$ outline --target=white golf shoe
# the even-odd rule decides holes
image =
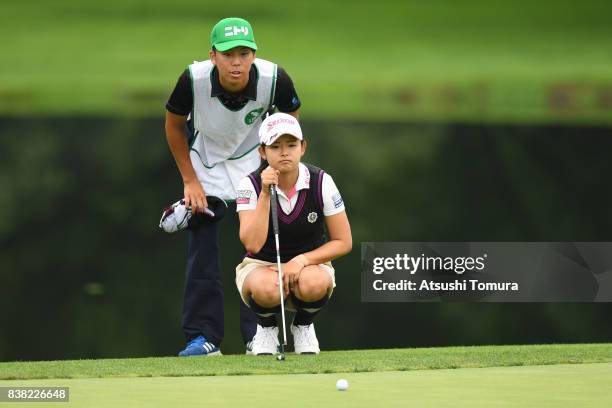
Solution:
[[[249,348],[247,344],[246,354],[253,355],[273,355],[278,354],[278,350],[280,345],[278,338],[279,331],[277,326],[269,327],[263,327],[258,324],[256,333],[251,342]]]
[[[320,350],[318,340],[315,331],[314,326],[312,323],[309,325],[291,325],[291,331],[293,335],[294,339],[294,350],[296,354],[319,354]]]

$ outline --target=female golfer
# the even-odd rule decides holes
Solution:
[[[335,286],[335,278],[331,260],[347,254],[352,249],[352,237],[342,198],[331,177],[322,170],[311,165],[300,162],[307,148],[298,122],[293,116],[283,113],[275,113],[264,120],[259,131],[260,143],[259,152],[264,162],[260,168],[243,179],[237,190],[237,209],[240,221],[240,238],[247,251],[245,258],[236,268],[236,282],[241,298],[258,316],[257,332],[252,342],[250,355],[277,354],[279,345],[276,315],[281,309],[274,233],[272,226],[270,206],[270,185],[277,185],[280,252],[282,267],[284,297],[287,301],[287,308],[296,312],[291,328],[294,339],[294,349],[297,354],[318,354],[320,350],[312,320],[327,302]],[[324,236],[327,227],[328,239]]]

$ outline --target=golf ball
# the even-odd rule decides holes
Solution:
[[[347,390],[349,385],[347,380],[345,379],[339,379],[336,383],[336,387],[339,391],[343,391]]]

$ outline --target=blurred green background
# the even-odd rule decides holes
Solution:
[[[360,241],[611,241],[612,230],[609,153],[612,147],[612,29],[609,23],[612,3],[604,1],[502,1],[362,2],[317,1],[294,4],[246,1],[225,4],[206,1],[3,1],[0,5],[0,214],[0,360],[173,355],[183,346],[180,319],[187,235],[166,235],[156,228],[162,208],[179,197],[183,187],[165,142],[163,127],[164,104],[182,70],[194,60],[207,59],[209,29],[222,17],[239,15],[251,20],[260,49],[258,56],[277,62],[291,74],[303,103],[302,124],[311,145],[305,159],[330,171],[342,191],[353,230],[354,251],[336,263],[338,286],[331,303],[316,322],[323,349],[440,345],[611,341],[610,304],[368,304],[360,302]],[[242,254],[234,215],[225,220],[221,239],[227,311],[224,353],[243,353],[238,327],[238,297],[233,282],[233,268]]]
[[[252,22],[260,49],[257,56],[277,62],[291,74],[299,88],[306,118],[407,120],[532,121],[572,121],[610,123],[612,119],[612,26],[609,21],[612,7],[607,0],[507,1],[357,1],[319,0],[298,3],[249,1],[221,2],[190,0],[111,0],[103,2],[91,0],[2,0],[0,19],[2,43],[0,58],[0,112],[13,115],[50,114],[80,114],[124,116],[156,116],[180,72],[194,60],[208,59],[210,29],[219,19],[231,15],[243,16]]]

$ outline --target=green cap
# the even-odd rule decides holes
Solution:
[[[226,51],[235,47],[242,46],[257,50],[257,45],[256,45],[252,28],[249,22],[241,18],[232,17],[223,19],[214,26],[211,33],[211,45],[220,51]]]

